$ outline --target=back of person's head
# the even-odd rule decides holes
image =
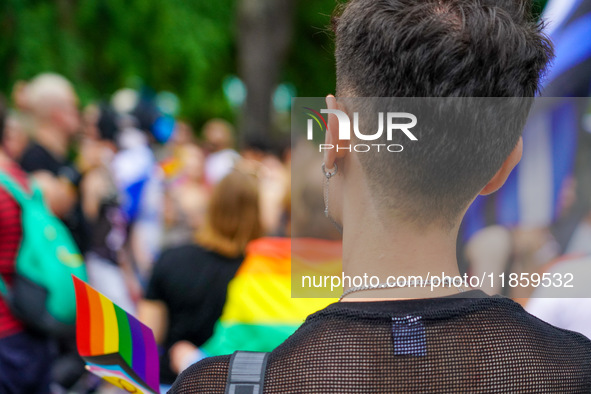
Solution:
[[[418,140],[410,143],[401,132],[400,141],[404,141],[404,151],[398,154],[370,152],[359,154],[360,162],[378,203],[384,208],[393,210],[407,219],[420,223],[429,223],[438,220],[448,225],[456,223],[460,214],[493,176],[518,143],[532,100],[540,88],[540,81],[553,52],[551,43],[542,32],[542,25],[533,18],[528,0],[350,0],[333,20],[336,42],[337,97],[398,97],[463,98],[472,97],[505,98],[526,97],[531,99],[507,99],[503,108],[511,108],[513,112],[500,114],[469,100],[442,100],[431,108],[442,115],[428,120],[420,119],[416,131]],[[446,109],[467,113],[466,128],[445,127]],[[374,143],[394,143],[398,141],[386,141],[384,132],[383,140]],[[370,131],[372,126],[369,121],[365,125]]]
[[[26,87],[26,98],[28,107],[31,112],[37,121],[53,123],[67,131],[76,131],[79,125],[79,118],[77,110],[77,96],[74,89],[69,81],[61,75],[50,73],[44,73],[37,76],[28,83]]]
[[[204,247],[229,257],[236,257],[243,253],[248,242],[262,235],[262,227],[260,218],[258,185],[255,177],[234,169],[218,183],[212,193],[204,225],[197,234],[197,242]]]

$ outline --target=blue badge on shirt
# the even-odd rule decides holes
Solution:
[[[392,317],[392,335],[395,355],[401,355],[426,356],[426,339],[425,328],[420,316],[413,316],[409,315],[404,317]]]

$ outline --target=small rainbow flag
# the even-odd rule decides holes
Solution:
[[[159,394],[159,364],[157,348],[152,331],[134,317],[115,304],[106,297],[78,278],[73,277],[76,295],[76,307],[77,315],[76,319],[77,345],[80,356],[86,361],[88,370],[120,388],[132,393],[154,393]]]

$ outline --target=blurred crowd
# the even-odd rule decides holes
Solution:
[[[224,303],[226,287],[242,262],[248,242],[264,235],[289,236],[290,143],[272,145],[269,141],[243,141],[238,151],[233,124],[221,119],[211,119],[197,133],[186,123],[161,110],[155,100],[142,92],[126,89],[115,92],[110,100],[92,103],[80,109],[75,87],[65,77],[46,72],[30,80],[15,83],[9,108],[3,103],[4,124],[1,171],[11,174],[25,172],[30,180],[40,188],[47,206],[68,228],[85,260],[89,283],[125,310],[157,326],[159,320],[173,319],[175,326],[186,317],[186,307],[177,317],[177,305],[169,305],[192,297],[181,291],[175,301],[167,298],[172,290],[201,281],[201,289],[211,286],[219,288],[206,302],[197,293],[192,311],[201,308],[209,315],[203,317],[208,335],[201,333],[203,341],[208,337]],[[200,256],[212,265],[193,275],[181,266],[162,273],[159,281],[152,279],[153,264],[177,255],[170,267],[176,263],[189,264]],[[55,371],[52,379],[67,389],[80,380],[71,359]],[[0,338],[13,333],[14,329],[0,321]],[[193,339],[187,334],[201,329],[187,326],[177,339]],[[76,353],[72,343],[59,349],[61,354]],[[158,315],[158,305],[164,305],[164,314]],[[152,302],[142,301],[146,294],[151,295]],[[191,244],[198,249],[182,249]],[[166,279],[176,273],[181,278]]]
[[[53,213],[66,223],[87,261],[101,259],[120,267],[128,285],[128,294],[131,300],[137,300],[139,287],[146,283],[152,264],[163,249],[192,241],[198,229],[204,225],[206,210],[215,186],[235,168],[252,175],[264,186],[260,198],[264,201],[261,219],[266,234],[282,234],[284,230],[281,224],[284,199],[289,183],[289,146],[276,147],[260,141],[245,144],[243,150],[237,151],[233,125],[223,119],[212,119],[203,126],[198,138],[190,125],[162,113],[156,105],[138,92],[128,89],[115,92],[110,102],[99,102],[88,105],[79,112],[75,88],[63,77],[50,73],[40,75],[29,81],[16,83],[13,93],[14,107],[9,110],[2,145],[7,155],[32,177],[41,187],[46,201]],[[134,275],[138,283],[132,284]]]

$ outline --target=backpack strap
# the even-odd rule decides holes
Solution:
[[[244,351],[237,351],[232,354],[230,360],[228,376],[225,392],[227,394],[263,394],[264,378],[269,353]]]
[[[31,200],[31,196],[25,192],[21,186],[10,176],[4,172],[0,170],[0,184],[16,201],[20,206],[22,206]]]

